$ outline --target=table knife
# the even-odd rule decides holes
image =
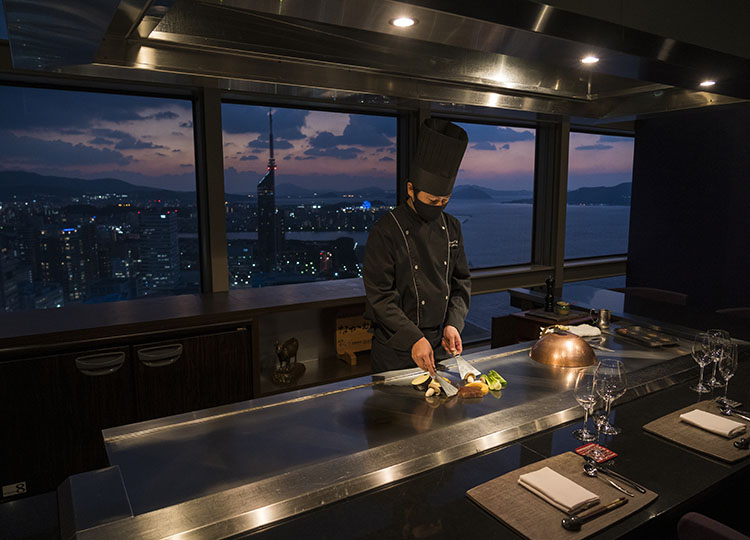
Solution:
[[[597,470],[602,473],[613,477],[632,487],[641,493],[646,493],[647,490],[639,484],[631,480],[616,472],[606,468],[602,466],[598,466]]]

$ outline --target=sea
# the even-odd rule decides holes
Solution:
[[[465,249],[470,268],[475,269],[529,263],[531,258],[533,206],[529,204],[507,203],[496,200],[480,200],[452,199],[445,210],[461,222]],[[570,259],[627,253],[630,212],[630,206],[569,205],[566,209],[566,225],[565,258]],[[489,335],[492,317],[513,311],[508,292],[473,296],[472,306],[467,319],[475,333]],[[286,232],[286,238],[300,240],[331,240],[344,236],[353,238],[358,245],[366,245],[368,232],[363,231],[343,232],[329,231],[316,232],[308,231]],[[624,276],[599,280],[590,284],[603,287],[624,286]],[[226,234],[229,240],[236,238],[257,238],[256,232],[231,232]],[[315,201],[324,204],[328,201]]]
[[[533,208],[531,204],[506,203],[494,200],[451,200],[445,211],[461,221],[465,249],[469,265],[473,269],[528,263],[531,259],[531,252]],[[567,206],[566,213],[566,230],[565,257],[569,259],[604,255],[623,254],[627,252],[630,206]],[[290,231],[285,234],[286,238],[296,240],[332,240],[344,236],[353,238],[358,245],[366,245],[368,232],[364,231]],[[257,232],[227,232],[228,239],[257,239]],[[180,237],[195,236],[188,233]]]

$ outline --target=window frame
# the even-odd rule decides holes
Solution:
[[[592,135],[607,136],[615,136],[627,138],[632,138],[635,142],[635,133],[632,131],[619,130],[579,126],[575,126],[575,128],[571,127],[570,134],[577,133]],[[592,265],[596,266],[600,261],[615,258],[627,258],[627,251],[624,253],[617,253],[570,258],[566,256],[564,263],[572,269],[577,267],[576,263],[589,261]],[[611,275],[598,277],[612,277]],[[588,279],[597,279],[595,278],[585,278]],[[562,226],[566,227],[566,223]]]
[[[230,91],[210,78],[194,77],[179,79],[179,84],[97,78],[52,74],[21,73],[12,70],[8,43],[0,39],[0,57],[8,56],[7,66],[0,73],[0,81],[3,85],[191,100],[193,104],[197,202],[199,219],[199,245],[202,293],[223,292],[228,291],[228,277],[222,278],[222,270],[228,274],[228,262],[225,254],[221,257],[221,245],[226,249],[226,236],[223,212],[224,191],[222,141],[219,114],[219,136],[207,133],[195,110],[205,106],[200,102],[207,98],[215,102],[301,108],[346,113],[395,116],[397,120],[397,202],[403,201],[406,196],[405,184],[408,177],[408,163],[416,145],[416,134],[420,121],[430,115],[460,122],[479,123],[535,129],[538,142],[541,126],[548,125],[571,128],[571,118],[486,107],[444,105],[436,102],[402,103],[385,97],[363,94],[359,104],[353,103],[359,94],[349,92],[337,102],[335,93],[328,92],[325,97],[306,97],[278,94],[260,94],[251,90],[234,89]],[[498,292],[512,288],[543,285],[546,277],[551,274],[558,278],[558,288],[565,281],[573,281],[625,274],[627,255],[569,261],[549,257],[559,242],[551,241],[560,227],[549,226],[549,236],[539,235],[544,228],[538,208],[541,200],[535,191],[540,183],[537,168],[535,164],[534,229],[532,244],[533,255],[531,263],[472,270],[472,294]],[[632,131],[587,126],[575,123],[575,132],[630,136],[635,136]],[[221,226],[215,212],[217,190],[221,192]],[[567,204],[564,198],[552,197],[552,207],[562,208]],[[563,143],[553,140],[542,146],[549,153]],[[221,180],[216,175],[217,146],[220,158]],[[201,197],[208,198],[213,193],[213,203],[207,203]],[[535,153],[535,163],[541,159],[538,149]],[[567,183],[567,166],[564,179]]]
[[[274,100],[259,100],[255,97],[224,93],[221,97],[220,105],[226,104],[270,108],[282,108],[309,111],[376,116],[393,118],[396,122],[396,205],[401,200],[402,194],[400,186],[405,184],[401,177],[403,173],[402,144],[402,131],[408,131],[409,122],[403,113],[391,112],[390,108],[383,107],[374,112],[371,108],[349,105],[338,107],[333,104],[326,104],[315,101],[282,99],[281,103]],[[215,231],[219,229],[223,230],[224,239],[223,246],[223,271],[226,275],[225,281],[220,284],[223,288],[214,289],[210,292],[223,292],[231,290],[241,290],[245,287],[231,288],[229,282],[228,238],[226,234],[226,219],[223,202],[221,215],[215,213],[209,224],[210,230]],[[221,112],[221,107],[219,113],[219,135],[218,146],[222,164],[221,171],[222,201],[225,200],[225,190],[223,156],[223,132]],[[220,262],[221,258],[212,258],[214,269]],[[217,148],[214,143],[214,153]],[[214,186],[220,184],[215,181]],[[335,279],[327,281],[335,282]]]

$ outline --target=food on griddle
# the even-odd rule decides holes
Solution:
[[[482,398],[484,394],[483,395],[481,387],[467,385],[459,388],[458,391],[457,396],[463,398]]]
[[[423,392],[427,390],[432,379],[429,373],[423,373],[413,379],[411,382],[412,387],[418,390]]]
[[[428,397],[432,396],[436,396],[440,394],[442,389],[441,388],[440,384],[436,381],[431,379],[429,385],[428,389],[426,391],[425,396]]]
[[[482,396],[486,395],[489,391],[489,389],[488,385],[480,381],[476,381],[470,383],[465,386],[468,387],[472,387],[479,388],[482,393]]]
[[[480,379],[488,386],[490,390],[500,390],[507,385],[507,381],[503,378],[494,370],[490,370],[487,374],[481,375]]]

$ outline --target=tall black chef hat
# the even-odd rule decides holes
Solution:
[[[428,119],[423,122],[419,135],[415,157],[411,170],[410,179],[417,190],[424,191],[437,196],[447,196],[451,194],[457,173],[468,142],[468,136],[464,129],[448,121],[437,119]]]

